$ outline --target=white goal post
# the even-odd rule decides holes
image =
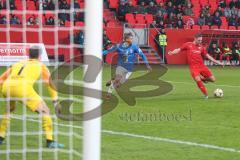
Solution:
[[[103,26],[102,28],[103,16],[103,0],[86,0],[85,21],[85,33],[86,37],[85,42],[85,55],[91,55],[96,57],[102,60],[102,32]],[[101,154],[100,156],[101,142],[101,117],[99,112],[99,116],[97,118],[83,122],[83,160],[100,160]],[[84,97],[84,112],[89,111],[99,106],[101,102],[101,95],[96,95],[100,98],[96,99],[89,97]],[[88,88],[92,88],[98,90],[102,90],[102,72],[100,72],[97,77],[95,82],[91,83],[84,82],[84,87]],[[95,68],[101,67],[102,64],[96,64]]]

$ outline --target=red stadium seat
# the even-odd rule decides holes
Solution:
[[[72,22],[69,21],[65,21],[65,27],[70,27],[72,24],[73,26]]]
[[[27,43],[39,43],[39,32],[35,31],[36,32],[32,31],[26,31],[26,39]]]
[[[199,5],[199,8],[195,7],[193,8],[193,12],[196,13],[200,13],[201,11],[201,7]]]
[[[79,5],[82,1],[83,3],[83,0],[78,0]]]
[[[59,54],[63,54],[64,56],[64,61],[65,61],[69,62],[70,60],[70,48],[58,48],[58,52]],[[73,49],[73,51],[74,51],[74,50]],[[74,54],[74,53],[73,52],[73,54]]]
[[[208,0],[200,0],[200,2],[201,6],[205,6],[208,5]]]
[[[145,15],[141,14],[136,14],[135,18],[136,16],[136,19],[145,19]]]
[[[51,47],[46,46],[46,50],[48,57],[52,56],[50,57],[55,59],[55,53],[57,53],[57,57],[60,58],[58,57],[64,56],[61,52],[60,54],[58,49],[57,51],[53,48],[49,48]]]
[[[137,5],[137,0],[132,0],[132,5],[135,6]]]
[[[27,9],[30,10],[36,10],[36,7],[34,2],[32,1],[27,1],[26,5],[27,3]]]
[[[73,32],[75,34],[83,30],[79,29],[74,29]]]
[[[48,11],[43,14],[43,15],[45,18],[54,17],[55,17],[55,13],[51,11]]]
[[[135,25],[136,22],[133,14],[129,13],[128,12],[125,16],[126,21],[129,23],[134,23]]]
[[[136,24],[136,23],[135,19],[129,19],[127,22],[130,24]]]
[[[5,42],[4,43],[7,42],[7,32],[3,31],[0,31],[0,42],[3,42],[1,43]],[[6,27],[6,25],[2,25],[1,23],[0,28],[3,27]],[[0,29],[0,30],[1,30],[2,29]]]
[[[146,24],[146,23],[145,19],[140,19],[136,21],[138,22],[136,23],[141,24]]]
[[[81,53],[81,52],[78,48],[74,48],[74,61],[77,62],[82,62],[83,60],[83,53]]]
[[[83,22],[79,21],[81,22],[76,22],[75,25],[78,26],[83,27],[84,26],[84,22]]]
[[[54,56],[55,54],[55,49],[47,47],[46,46],[46,51],[49,57],[50,56]]]
[[[145,17],[147,24],[151,24],[153,21],[153,15],[151,14],[146,14]]]
[[[17,31],[12,31],[14,30],[10,31],[10,42],[13,43],[23,43],[23,32],[19,31],[21,32]]]
[[[15,5],[18,11],[19,10],[23,10],[23,8],[22,1],[15,1]]]
[[[134,15],[130,13],[127,13],[125,16],[125,20],[127,21],[131,20],[129,21],[132,21],[134,20],[135,21]]]
[[[146,17],[142,14],[136,14],[136,19],[137,23],[141,24],[145,24],[146,23],[145,18]]]
[[[109,0],[109,8],[115,9],[118,8],[118,0]]]
[[[219,29],[226,29],[227,31],[228,27],[227,25],[223,25],[219,27],[221,28]]]
[[[60,30],[58,32],[58,43],[61,44],[69,44],[70,40],[69,42],[70,31],[66,31]]]
[[[86,3],[82,2],[79,4],[81,9],[85,8],[85,4]]]
[[[218,29],[220,28],[216,25],[214,25],[210,27],[212,28],[210,29]]]
[[[203,30],[208,30],[209,28],[209,26],[208,25],[204,25],[200,28]]]
[[[159,4],[162,2],[164,2],[164,0],[156,0],[156,3]]]
[[[229,26],[229,28],[227,29],[232,30],[236,30],[236,27],[234,26]]]
[[[42,31],[42,35],[43,43],[46,45],[55,45],[55,37],[54,39],[55,35],[54,33],[56,32],[50,31]]]
[[[211,8],[215,9],[219,6],[215,3],[217,2],[211,1],[209,1],[209,4]]]
[[[193,24],[192,29],[196,30],[200,30],[200,26],[198,25],[194,25]]]
[[[33,17],[34,19],[40,16],[37,14],[31,14],[27,13],[26,16],[26,21],[28,21],[30,17]]]

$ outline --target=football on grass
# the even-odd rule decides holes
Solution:
[[[217,88],[214,92],[214,96],[218,98],[219,98],[223,97],[224,93],[223,94],[223,90],[218,88],[218,90]]]

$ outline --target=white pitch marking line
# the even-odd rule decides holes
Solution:
[[[167,81],[165,82],[174,83],[184,84],[191,85],[195,85],[195,82],[189,83],[191,82],[183,82],[171,81]],[[224,87],[228,87],[237,88],[235,87],[240,88],[240,84],[239,86],[229,85],[224,85],[211,83],[211,85],[220,86]]]
[[[170,81],[162,79],[160,79],[166,82],[172,83],[187,84],[191,85],[195,85],[195,84],[194,80],[191,84],[191,82],[184,82],[174,81]],[[236,87],[240,88],[240,84],[239,86],[230,85],[220,84],[211,83],[211,85],[219,86],[226,87],[231,87],[236,88]],[[84,81],[74,80],[70,80],[72,81],[66,81],[69,82],[67,83],[72,82],[76,84],[82,84],[83,82]],[[103,83],[107,82],[108,81],[103,81]]]
[[[217,150],[229,152],[240,153],[240,150],[232,148],[222,147],[214,145],[208,144],[204,144],[192,142],[179,140],[166,138],[157,137],[151,136],[141,135],[130,133],[124,132],[120,132],[109,130],[102,130],[102,132],[107,134],[114,135],[129,137],[145,139],[154,141],[158,141],[170,143],[181,144],[186,145],[199,147],[204,148]],[[52,124],[64,127],[71,127],[79,129],[83,129],[82,128],[81,126],[75,126],[63,124],[55,123]],[[33,122],[39,122],[38,120],[30,119],[26,119]],[[21,118],[18,118],[14,117],[14,118],[19,119]]]
[[[221,147],[213,145],[207,144],[202,144],[193,142],[177,140],[173,139],[157,137],[141,135],[134,134],[130,133],[122,132],[117,132],[108,130],[104,130],[101,132],[105,133],[109,133],[108,134],[124,136],[138,138],[146,139],[155,141],[159,141],[171,143],[187,145],[199,147],[204,148],[219,150],[224,151],[231,152],[235,152],[240,153],[240,150],[239,150],[232,148]]]

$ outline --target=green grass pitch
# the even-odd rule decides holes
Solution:
[[[240,160],[240,103],[239,99],[240,93],[240,72],[238,67],[227,67],[223,68],[217,67],[210,67],[217,80],[215,84],[210,83],[206,85],[210,96],[209,100],[204,100],[202,95],[190,76],[187,66],[168,66],[168,72],[159,79],[170,82],[174,88],[171,92],[165,95],[151,98],[137,98],[136,106],[129,106],[119,97],[119,103],[116,109],[102,117],[102,151],[101,156],[103,160],[197,160]],[[26,160],[37,160],[40,156],[44,160],[52,160],[56,159],[63,160],[79,160],[81,155],[67,153],[72,150],[76,152],[82,153],[82,122],[70,122],[59,120],[54,120],[55,136],[59,142],[66,145],[66,150],[47,150],[45,146],[44,134],[38,133],[41,129],[40,119],[28,117],[25,126],[22,119],[23,106],[19,103],[13,115],[15,117],[11,121],[11,126],[10,131],[13,134],[6,139],[10,141],[0,146],[0,160],[4,160],[8,158],[12,160],[19,160],[26,156]],[[147,115],[152,113],[160,113],[165,114],[165,118],[154,119],[148,118],[138,120],[135,116],[140,114]],[[103,87],[106,91],[105,83],[110,77],[110,71],[109,66],[105,66],[103,73]],[[224,92],[224,98],[213,98],[213,91],[217,88],[221,88]],[[75,70],[73,78],[81,81],[81,70]],[[75,104],[72,109],[77,112],[81,110],[82,103]],[[150,85],[145,87],[135,88],[137,90],[148,90],[152,88]],[[1,101],[0,113],[2,114],[4,110],[4,103]],[[25,129],[27,134],[33,132],[26,137],[20,135]],[[37,152],[42,142],[43,148],[42,154]],[[53,113],[53,107],[50,100],[46,100]],[[143,72],[135,72],[133,78],[143,74]],[[176,116],[180,116],[176,119],[166,118],[168,116]],[[28,111],[28,116],[37,115]],[[47,96],[45,88],[42,95]],[[9,147],[12,152],[6,154]],[[23,152],[31,149],[34,152]],[[67,97],[67,95],[59,95],[62,97]],[[82,97],[74,96],[80,100]],[[25,137],[27,143],[23,143]],[[26,149],[21,151],[24,147]]]

